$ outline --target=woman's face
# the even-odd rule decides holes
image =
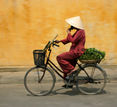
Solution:
[[[73,30],[78,30],[78,28],[76,28],[73,26],[72,26],[68,29]]]
[[[73,30],[75,28],[72,26],[71,25],[70,30]]]

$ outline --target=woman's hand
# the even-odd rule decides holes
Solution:
[[[61,42],[59,40],[55,40],[56,44],[57,43]]]
[[[69,28],[67,31],[68,35],[71,31]]]

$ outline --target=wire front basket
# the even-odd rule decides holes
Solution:
[[[34,64],[37,66],[40,66],[45,64],[45,53],[47,53],[42,51],[44,50],[34,50],[33,53],[34,60]]]

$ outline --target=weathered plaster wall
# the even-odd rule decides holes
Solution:
[[[66,18],[68,18],[76,16],[81,16],[83,22],[85,27],[86,37],[86,48],[90,47],[94,47],[98,49],[102,50],[106,52],[106,61],[103,62],[103,64],[117,64],[117,49],[116,51],[117,43],[117,0],[0,0],[0,66],[15,65],[24,65],[22,66],[29,65],[33,65],[33,56],[32,51],[35,49],[43,49],[46,43],[50,40],[57,34],[59,35],[57,39],[62,39],[66,37],[67,34],[66,31],[69,26],[65,21]],[[60,44],[61,47],[56,50],[54,48],[53,53],[51,58],[56,64],[56,55],[69,50],[69,48],[70,44],[64,46],[64,45]]]

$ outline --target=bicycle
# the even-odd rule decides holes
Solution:
[[[58,36],[54,36],[56,37],[51,41],[49,41],[43,50],[35,50],[33,51],[34,57],[34,61],[35,65],[37,66],[30,69],[29,69],[25,75],[24,80],[24,85],[28,92],[32,94],[32,95],[39,96],[43,96],[49,94],[53,89],[55,85],[56,79],[55,73],[56,73],[63,79],[64,79],[66,85],[75,85],[78,90],[84,94],[97,94],[101,92],[104,88],[106,84],[107,75],[105,70],[100,66],[98,64],[98,59],[96,63],[87,64],[80,64],[77,62],[78,67],[79,67],[77,71],[78,71],[77,73],[73,74],[68,78],[64,78],[59,72],[65,73],[57,67],[50,59],[51,52],[52,50],[51,48],[55,46],[59,47],[60,46],[55,43],[55,38]]]

